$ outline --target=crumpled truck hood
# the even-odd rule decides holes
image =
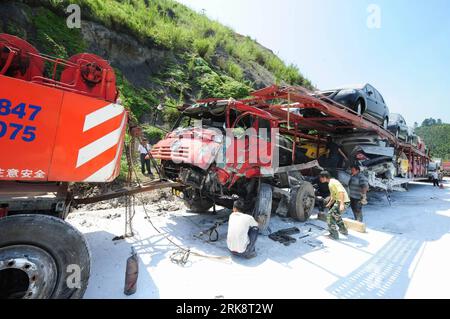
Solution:
[[[184,129],[179,129],[167,134],[166,138],[157,143],[152,149],[151,153],[154,158],[162,160],[170,160],[177,164],[189,164],[200,168],[203,170],[207,170],[215,160],[218,152],[222,148],[223,138],[222,132],[220,130],[196,128],[188,128]]]

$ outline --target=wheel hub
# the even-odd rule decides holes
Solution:
[[[53,291],[57,280],[57,268],[53,258],[45,251],[38,247],[26,245],[15,245],[6,247],[0,248],[0,298],[13,299],[35,299],[50,298]]]
[[[309,213],[310,210],[314,204],[314,197],[312,196],[305,196],[303,199],[303,203],[304,211]]]

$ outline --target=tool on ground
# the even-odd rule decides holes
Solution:
[[[309,222],[305,223],[305,225],[307,225],[312,226],[320,230],[327,230],[327,229],[321,226],[319,226]]]
[[[227,220],[219,221],[214,224],[214,226],[213,226],[208,229],[204,231],[202,231],[197,235],[195,236],[194,234],[194,237],[202,239],[203,236],[208,235],[208,241],[211,242],[217,242],[219,239],[219,235],[218,228],[228,222],[228,218]]]
[[[313,248],[317,248],[318,247],[323,248],[323,242],[319,241],[321,240],[313,239],[308,239],[303,242]]]
[[[127,260],[125,279],[124,294],[128,296],[133,294],[136,292],[137,288],[137,283],[139,267],[138,264],[139,264],[137,254],[132,246],[131,251],[131,255]]]
[[[177,251],[173,253],[170,257],[171,262],[172,262],[178,265],[183,266],[187,264],[190,254],[190,249],[178,249]]]
[[[282,244],[286,246],[288,246],[291,244],[296,242],[296,239],[290,236],[292,235],[300,233],[300,231],[297,227],[293,227],[291,228],[283,229],[269,235],[269,238]]]

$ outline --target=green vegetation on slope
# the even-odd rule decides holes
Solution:
[[[52,12],[44,8],[38,8],[36,14],[31,16],[34,25],[37,31],[35,40],[46,54],[62,58],[67,58],[77,53],[83,52],[87,49],[82,37],[80,29],[68,29],[66,25],[66,21]]]
[[[431,150],[433,157],[440,158],[444,160],[450,160],[450,124],[436,124],[438,123],[442,123],[442,121],[431,121],[425,120],[421,127],[416,128],[416,134],[422,137],[427,145]]]
[[[124,1],[112,0],[47,0],[48,4],[55,8],[63,10],[69,3],[78,3],[82,8],[83,15],[87,10],[90,17],[99,21],[110,28],[127,30],[135,36],[143,40],[149,38],[153,40],[155,44],[170,50],[194,52],[209,62],[212,55],[219,49],[225,50],[231,57],[247,62],[253,61],[265,67],[276,76],[278,81],[284,81],[290,84],[297,84],[310,87],[311,83],[301,75],[298,69],[295,65],[286,66],[278,57],[248,37],[240,36],[230,29],[215,21],[210,20],[206,16],[197,13],[173,0],[128,0]],[[231,73],[242,75],[235,64]]]
[[[248,70],[252,70],[259,74],[256,68],[261,67],[271,72],[277,82],[300,85],[311,87],[311,83],[301,75],[296,67],[292,65],[286,66],[278,57],[251,39],[237,34],[232,30],[172,0],[24,0],[21,4],[15,3],[26,15],[27,24],[16,22],[16,18],[6,16],[6,24],[0,20],[0,32],[7,32],[25,38],[43,53],[64,58],[89,50],[90,44],[83,39],[83,29],[68,29],[66,25],[67,4],[78,3],[81,7],[82,21],[96,21],[112,31],[129,34],[140,41],[142,46],[155,48],[161,52],[171,52],[173,57],[163,61],[155,74],[149,74],[146,87],[142,87],[131,81],[120,67],[116,67],[118,85],[124,105],[132,111],[132,115],[148,127],[153,123],[150,118],[169,129],[179,114],[173,107],[195,99],[211,97],[226,98],[242,98],[247,96],[256,86],[248,75]],[[162,112],[157,110],[156,106],[161,103],[169,107]],[[160,134],[147,128],[146,132],[156,135]]]

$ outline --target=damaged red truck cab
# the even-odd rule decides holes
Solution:
[[[279,129],[280,123],[278,119],[266,111],[232,100],[207,100],[185,108],[173,131],[152,148],[152,157],[160,160],[164,177],[184,184],[186,186],[181,189],[186,206],[194,212],[205,212],[215,204],[230,208],[237,197],[244,198],[248,206],[247,212],[252,214],[259,220],[261,228],[266,228],[272,210],[276,210],[281,199],[274,194],[278,191],[289,186],[288,172],[279,173],[275,170],[281,166],[293,165],[295,159],[292,155],[292,146],[283,147],[288,141],[284,139],[280,140]],[[294,213],[300,220],[306,219],[314,205],[314,193],[312,185],[302,180],[301,175],[294,172],[292,178],[296,178],[296,186],[307,184],[309,201],[299,216]]]

